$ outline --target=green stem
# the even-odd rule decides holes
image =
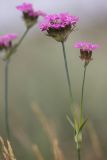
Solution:
[[[20,45],[27,34],[30,28],[27,28],[26,30],[16,45],[14,46],[13,47],[7,55],[5,60],[9,59],[10,58],[12,54],[14,54],[16,50]]]
[[[84,73],[83,78],[82,87],[81,100],[81,121],[83,118],[83,108],[84,94],[84,90],[85,82],[86,74],[87,64],[85,62],[84,67]]]
[[[68,67],[66,54],[65,47],[65,46],[64,42],[61,42],[62,44],[63,53],[65,65],[66,74],[68,83],[69,91],[70,96],[71,100],[71,104],[73,101],[73,99],[72,92],[70,79]]]
[[[19,46],[27,34],[30,28],[27,28],[26,30],[20,39],[16,46],[16,47],[20,47]]]
[[[8,114],[9,116],[8,111],[8,74],[9,64],[9,60],[5,61],[4,75],[4,102],[5,116],[5,124],[6,130],[7,138],[10,139],[10,132],[9,127],[10,129],[9,124],[9,119]]]
[[[78,160],[82,160],[81,159],[80,149],[77,149]]]
[[[4,101],[5,115],[5,124],[7,136],[8,139],[10,139],[10,133],[9,120],[8,105],[8,73],[10,58],[11,56],[20,45],[23,40],[27,34],[30,28],[26,29],[26,30],[18,42],[7,55],[6,60],[5,58],[5,63],[4,78]]]

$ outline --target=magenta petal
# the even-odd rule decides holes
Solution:
[[[45,26],[43,25],[47,26],[46,30],[50,28],[57,29],[64,28],[69,25],[70,26],[71,26],[77,23],[79,18],[75,16],[73,16],[67,13],[62,13],[58,14],[54,14],[48,15],[44,17],[44,21],[43,21],[41,26]],[[42,27],[39,28],[43,31]]]
[[[76,48],[83,49],[81,50],[91,51],[96,49],[100,46],[98,44],[94,44],[89,42],[78,42],[73,46]]]

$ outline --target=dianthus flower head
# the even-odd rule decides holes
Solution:
[[[44,16],[42,17],[46,16],[46,13],[43,12],[39,10],[40,11],[35,11],[32,4],[30,3],[23,3],[22,5],[16,6],[17,9],[23,13],[23,18],[27,27],[28,28],[32,27],[37,21],[39,16]]]
[[[80,50],[80,55],[81,53],[80,57],[83,61],[84,59],[87,64],[92,60],[92,54],[93,50],[97,49],[99,46],[98,44],[94,44],[89,42],[79,42],[74,45],[75,48],[79,48]]]
[[[1,35],[0,38],[0,51],[2,49],[6,49],[12,46],[12,41],[17,38],[17,35],[15,34],[7,34],[5,35]]]
[[[15,34],[8,34],[4,35],[1,35],[0,38],[0,56],[2,59],[6,59],[5,58],[8,53],[12,48],[13,46],[12,45],[12,41],[16,39],[17,37],[17,35]]]
[[[60,42],[62,42],[66,40],[69,34],[73,31],[75,27],[77,22],[78,22],[79,18],[75,16],[73,16],[67,13],[61,13],[59,14],[54,14],[48,15],[44,17],[44,21],[40,24],[40,27],[41,31],[47,31],[48,35],[49,36],[53,37],[56,40]]]

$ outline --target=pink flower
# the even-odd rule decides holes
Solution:
[[[70,15],[71,14],[65,13],[62,13],[58,14],[54,14],[48,15],[44,17],[44,21],[40,24],[40,27],[41,31],[47,31],[49,36],[50,36],[56,39],[56,40],[61,42],[62,41],[66,40],[66,39],[70,33],[72,31],[73,31],[74,28],[79,19],[78,17]]]
[[[98,44],[94,44],[89,42],[79,42],[74,45],[75,48],[79,48],[80,50],[80,56],[81,60],[85,60],[85,64],[87,65],[92,59],[91,56],[92,58],[92,51],[98,48],[100,46]]]
[[[28,3],[23,3],[22,5],[16,6],[17,9],[23,12],[29,12],[33,10],[33,8],[32,4]]]
[[[44,16],[48,15],[44,12],[40,10],[36,11],[35,10],[35,14],[38,16],[46,17]]]
[[[17,38],[17,35],[15,34],[7,34],[5,35],[1,35],[0,38],[0,49],[4,49],[10,47],[13,40]]]
[[[70,15],[67,13],[63,13],[59,14],[54,14],[45,16],[44,22],[41,23],[40,28],[42,31],[52,29],[50,28],[55,29],[59,29],[64,28],[68,26],[72,27],[73,26],[77,23],[79,18],[75,16]]]
[[[29,16],[34,17],[42,16],[42,17],[46,16],[46,13],[43,12],[39,10],[40,11],[33,11],[29,12]]]
[[[35,17],[38,16],[46,16],[46,13],[43,12],[39,10],[37,11],[35,11],[32,4],[30,3],[24,3],[21,5],[15,7],[20,11],[24,13],[28,13],[30,17],[31,16]]]
[[[17,9],[23,13],[23,18],[27,27],[30,28],[31,27],[36,23],[39,16],[43,16],[42,17],[46,16],[46,13],[43,12],[39,10],[37,11],[35,11],[32,4],[30,3],[23,3],[23,4],[16,7]]]
[[[74,47],[77,48],[78,48],[84,51],[89,51],[89,52],[94,50],[98,48],[99,46],[100,45],[89,43],[91,42],[79,42],[75,44]]]

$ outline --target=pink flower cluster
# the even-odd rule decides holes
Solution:
[[[13,40],[17,38],[17,35],[15,34],[8,34],[0,36],[0,48],[5,48],[10,47]]]
[[[16,7],[17,9],[23,12],[28,12],[33,10],[33,8],[32,4],[28,3],[23,3],[23,4]]]
[[[39,10],[40,11],[35,11],[31,3],[23,3],[23,4],[16,7],[18,10],[24,13],[27,13],[29,16],[34,17],[42,16],[46,16],[46,13],[43,12]]]
[[[88,51],[89,52],[94,50],[98,48],[99,46],[99,45],[88,42],[78,42],[73,46],[76,48],[78,48],[84,51]]]
[[[63,29],[67,27],[69,27],[76,26],[74,25],[78,22],[79,18],[75,16],[73,16],[67,13],[61,13],[59,14],[54,14],[45,16],[44,21],[40,24],[40,28],[42,31],[46,31],[50,29],[54,29],[56,30]]]
[[[75,48],[79,48],[80,50],[80,58],[81,60],[85,60],[85,65],[89,65],[88,64],[92,59],[92,51],[98,48],[99,46],[99,45],[88,42],[79,42],[74,45]]]

